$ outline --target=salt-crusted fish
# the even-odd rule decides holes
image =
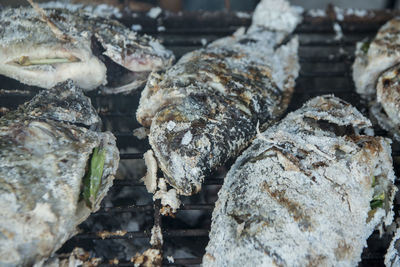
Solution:
[[[111,93],[128,92],[144,84],[150,72],[154,70],[163,70],[171,64],[173,59],[172,53],[164,48],[159,41],[146,35],[140,36],[115,20],[104,18],[82,11],[71,11],[64,9],[8,8],[0,11],[0,74],[17,80],[23,83],[44,88],[52,88],[55,84],[70,79],[85,90],[91,90],[103,85],[104,92]]]
[[[247,33],[237,33],[233,36],[217,40],[205,48],[194,51],[183,56],[177,64],[164,73],[152,73],[142,94],[137,114],[138,121],[145,127],[150,127],[149,141],[161,168],[169,183],[176,188],[179,194],[190,195],[198,192],[205,177],[214,169],[236,155],[247,146],[256,133],[256,125],[273,122],[285,111],[294,88],[294,81],[298,74],[299,68],[297,52],[298,40],[290,34],[301,20],[300,9],[292,7],[286,2],[281,0],[263,0],[256,9],[253,19],[253,23]]]
[[[382,128],[392,133],[396,139],[400,140],[400,115],[400,86],[399,82],[400,44],[400,18],[395,18],[386,23],[379,31],[375,38],[370,42],[365,41],[357,43],[356,54],[356,58],[353,67],[353,77],[356,86],[356,90],[361,96],[369,101],[370,111],[372,116]]]
[[[332,96],[324,96],[312,99],[301,108],[290,114],[280,122],[259,135],[252,144],[236,161],[229,171],[219,192],[215,209],[213,213],[210,240],[203,258],[203,266],[357,266],[367,239],[377,226],[383,223],[389,225],[393,218],[392,203],[396,190],[391,155],[390,140],[386,138],[361,135],[362,131],[371,125],[370,121],[348,103]]]
[[[397,230],[390,244],[386,254],[385,257],[384,262],[386,267],[393,267],[400,266],[400,228],[397,228]]]
[[[39,267],[45,259],[51,255],[69,238],[77,232],[76,227],[94,211],[98,210],[100,202],[111,185],[118,165],[119,155],[113,134],[106,132],[97,132],[88,128],[99,124],[99,119],[89,99],[85,97],[80,89],[68,81],[49,90],[44,90],[27,103],[0,118],[0,266],[31,266],[36,263]]]

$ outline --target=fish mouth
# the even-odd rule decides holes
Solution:
[[[122,62],[115,62],[123,66],[133,72],[148,72],[161,70],[165,68],[167,66],[172,65],[168,62],[173,58],[169,59],[164,59],[154,55],[148,54],[150,55],[144,55],[140,56],[134,55],[125,56]]]

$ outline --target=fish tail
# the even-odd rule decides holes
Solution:
[[[256,31],[264,30],[273,31],[279,31],[284,32],[288,34],[294,31],[296,27],[302,20],[303,8],[296,6],[291,6],[288,1],[284,0],[261,0],[257,6],[254,12],[252,20],[252,24],[249,29],[249,32]]]

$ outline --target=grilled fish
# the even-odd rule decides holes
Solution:
[[[301,20],[300,10],[289,6],[287,2],[279,0],[265,0],[260,3],[255,12],[252,25],[246,33],[238,32],[235,35],[217,40],[207,47],[186,54],[171,68],[164,73],[156,72],[152,73],[141,96],[139,107],[136,115],[139,122],[146,127],[150,127],[149,141],[161,168],[169,183],[182,195],[190,195],[200,191],[204,178],[214,169],[236,155],[249,144],[250,140],[255,136],[257,123],[269,123],[275,120],[285,111],[294,88],[294,81],[298,74],[299,67],[297,53],[298,39],[289,35]]]
[[[399,114],[400,110],[400,86],[399,82],[400,56],[400,18],[395,18],[386,23],[380,30],[372,42],[358,42],[356,50],[356,58],[353,67],[353,77],[356,86],[356,90],[361,96],[369,101],[370,112],[374,120],[376,120],[381,127],[392,133],[397,140],[400,140],[400,118]]]
[[[396,191],[389,139],[357,134],[371,125],[370,121],[349,104],[331,95],[313,98],[297,111],[291,113],[280,122],[259,135],[248,149],[243,152],[229,171],[219,192],[215,209],[212,216],[210,239],[203,261],[203,266],[356,266],[368,237],[376,227],[383,222],[388,225],[393,220],[392,203]]]
[[[154,70],[163,70],[171,64],[174,57],[171,52],[165,49],[158,40],[146,35],[140,36],[115,20],[99,17],[83,11],[70,11],[66,9],[46,9],[42,15],[32,8],[10,8],[0,11],[0,74],[17,80],[23,83],[44,88],[52,88],[58,83],[70,79],[85,90],[92,90],[102,85],[105,93],[113,93],[128,92],[144,84],[150,72]]]
[[[119,156],[114,137],[111,133],[96,132],[87,128],[96,126],[100,121],[88,98],[69,80],[49,90],[44,90],[27,103],[0,118],[0,266],[31,266],[36,263],[39,267],[46,258],[53,254],[65,241],[77,232],[76,226],[86,219],[92,212],[97,210],[101,201],[111,185],[118,165]],[[96,172],[100,173],[96,180],[89,180]],[[85,194],[92,189],[94,194]],[[96,153],[103,155],[95,158]]]
[[[397,228],[397,230],[392,240],[385,256],[384,262],[386,267],[393,267],[400,266],[400,228]]]

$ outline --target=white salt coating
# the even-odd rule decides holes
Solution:
[[[120,18],[122,17],[122,13],[120,12],[119,8],[115,7],[105,4],[94,5],[74,4],[66,2],[50,1],[51,2],[47,2],[39,4],[40,7],[45,8],[64,8],[74,12],[81,10],[83,10],[98,16],[105,17],[109,17],[113,16],[116,18]]]
[[[184,145],[188,145],[190,143],[192,139],[192,135],[190,131],[186,132],[182,139],[181,144]]]
[[[157,172],[158,168],[156,159],[155,158],[152,150],[151,149],[144,153],[144,158],[147,169],[146,175],[141,179],[144,183],[148,192],[151,193],[155,193],[155,192],[157,188]]]
[[[400,266],[400,228],[398,228],[392,240],[385,256],[384,262],[386,267],[396,267]]]
[[[58,83],[70,79],[77,83],[83,90],[92,90],[102,86],[103,92],[110,93],[126,92],[135,89],[144,84],[150,71],[163,69],[172,64],[173,56],[171,52],[167,50],[156,40],[146,35],[140,36],[123,25],[113,20],[97,15],[96,10],[88,10],[74,7],[60,10],[45,9],[44,13],[51,18],[52,24],[45,23],[33,8],[8,8],[0,10],[0,74],[7,76],[27,84],[49,89]],[[103,55],[109,57],[115,64],[119,64],[126,69],[126,74],[116,82],[116,77],[107,77],[107,70],[112,64],[105,65],[92,51],[92,36],[96,39],[104,49]],[[43,64],[29,64],[25,65],[19,63],[24,57],[29,60],[58,59],[64,59],[64,62]],[[105,6],[101,5],[96,7],[101,11],[105,11]],[[104,86],[109,82],[111,88]],[[54,16],[54,12],[61,12]]]
[[[142,94],[137,112],[137,119],[144,127],[150,127],[149,140],[160,167],[169,183],[181,194],[188,195],[198,192],[207,172],[222,164],[228,159],[237,155],[250,141],[255,134],[256,117],[269,123],[283,113],[294,88],[294,80],[298,74],[299,68],[297,52],[298,46],[298,37],[289,36],[295,25],[301,21],[298,9],[290,7],[286,1],[264,0],[256,10],[251,29],[246,33],[244,28],[239,29],[234,35],[216,40],[205,48],[191,52],[183,56],[174,66],[164,73],[152,73]],[[287,25],[270,23],[266,29],[261,23],[273,18],[287,21]],[[175,122],[175,127],[170,127],[171,121]],[[200,124],[200,128],[191,124]]]
[[[254,12],[253,17],[252,24],[248,31],[250,32],[260,27],[262,27],[270,30],[274,30],[288,32],[292,32],[297,25],[301,22],[302,16],[303,8],[295,6],[291,6],[288,1],[278,0],[262,0],[257,6]]]
[[[172,256],[167,256],[167,259],[169,263],[174,263],[174,257]]]
[[[119,155],[115,142],[115,137],[110,133],[95,132],[86,128],[56,120],[51,118],[50,114],[42,114],[38,117],[33,116],[33,112],[28,113],[27,105],[15,111],[11,112],[0,118],[0,178],[0,223],[0,266],[39,266],[72,236],[77,233],[77,226],[85,220],[93,212],[100,208],[100,203],[111,186],[119,161]],[[87,171],[93,149],[102,146],[105,152],[104,166],[99,191],[93,202],[93,206],[89,208],[81,197],[83,179]],[[43,91],[39,94],[45,99],[52,96],[49,91]],[[61,103],[61,96],[51,100],[55,103]],[[72,108],[71,102],[62,99],[68,106]]]
[[[327,16],[326,11],[322,9],[311,9],[307,11],[307,14],[312,17],[323,17]]]
[[[167,130],[171,131],[175,128],[176,124],[175,122],[171,121],[169,121],[167,125]]]
[[[138,128],[137,128],[133,130],[133,135],[139,139],[140,140],[142,140],[146,138],[147,137],[147,133],[146,128],[142,127]]]
[[[364,130],[364,133],[369,136],[374,136],[374,129],[372,128],[368,128]]]
[[[396,139],[400,140],[399,130],[400,120],[400,107],[399,103],[400,95],[397,89],[399,85],[397,80],[398,70],[398,65],[400,62],[400,49],[398,48],[400,43],[400,18],[394,18],[380,28],[375,38],[370,42],[367,40],[357,43],[355,53],[356,57],[353,66],[353,77],[355,84],[357,93],[369,101],[370,112],[381,127],[390,132]]]
[[[235,13],[238,18],[247,19],[247,18],[251,18],[251,14],[244,12],[239,11]]]
[[[343,21],[345,16],[353,16],[364,17],[368,15],[368,11],[364,9],[349,8],[343,9],[339,7],[335,6],[334,9],[336,15],[336,19],[339,21]]]
[[[154,7],[150,9],[147,14],[148,17],[155,19],[162,13],[162,9],[159,7]]]
[[[336,15],[336,19],[339,21],[343,21],[344,20],[344,16],[343,9],[340,8],[336,6],[335,5],[334,10]]]
[[[361,17],[367,16],[368,14],[367,10],[363,9],[362,9],[349,8],[345,10],[345,14],[349,16],[352,15],[356,16]]]
[[[157,225],[154,225],[151,231],[151,235],[150,244],[153,246],[162,246],[163,242],[163,237],[161,227]]]
[[[132,24],[131,27],[132,30],[135,31],[141,31],[142,30],[142,26],[139,24]]]
[[[203,260],[203,267],[212,266],[357,266],[367,239],[377,226],[382,224],[389,225],[393,219],[392,203],[396,190],[391,155],[390,140],[386,138],[357,135],[346,135],[351,129],[355,132],[371,126],[370,121],[349,104],[332,96],[324,96],[315,98],[257,137],[249,148],[242,153],[225,177],[213,215],[209,242]],[[370,204],[373,196],[382,192],[386,195],[383,207],[371,211]],[[374,178],[377,185],[372,185]]]
[[[161,205],[164,207],[170,207],[172,213],[176,213],[177,209],[180,207],[181,203],[178,197],[176,190],[174,189],[167,190],[167,185],[164,178],[160,178],[158,181],[158,185],[159,189],[153,196],[153,200],[160,199],[161,201]],[[160,212],[164,215],[167,215],[162,211]]]
[[[343,38],[343,34],[342,29],[339,23],[335,22],[334,24],[333,22],[333,27],[335,34],[334,40],[341,40]]]

